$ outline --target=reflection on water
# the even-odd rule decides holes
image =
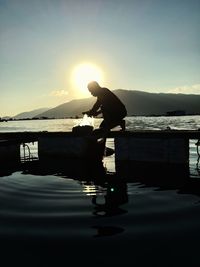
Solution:
[[[196,169],[200,177],[200,139],[195,143],[196,147],[197,154],[198,156],[197,155],[198,159],[197,157]]]
[[[106,195],[105,193],[104,198],[99,204],[98,200],[98,196],[96,195],[92,196],[92,203],[94,204],[95,208],[94,212],[92,213],[98,216],[104,216],[106,217],[118,215],[128,212],[126,210],[120,207],[122,205],[128,202],[127,187],[126,183],[121,181],[117,181],[114,183],[110,182],[112,183],[107,182],[106,187]]]
[[[123,228],[114,226],[93,226],[92,228],[96,229],[97,233],[93,236],[96,237],[101,237],[110,236],[122,233],[124,230]]]
[[[108,175],[102,161],[91,162],[80,160],[65,161],[57,160],[53,161],[42,161],[28,162],[21,165],[21,169],[9,176],[3,176],[1,181],[1,192],[0,190],[1,208],[0,215],[1,219],[0,226],[0,233],[3,238],[16,238],[28,236],[30,238],[37,238],[41,235],[44,237],[58,237],[62,238],[73,235],[73,231],[70,233],[74,226],[76,215],[80,219],[91,214],[91,216],[113,216],[122,214],[128,212],[120,206],[128,202],[126,182],[118,179],[113,175]],[[123,231],[122,227],[114,225],[114,226],[99,225],[91,223],[90,228],[98,230],[95,235],[111,235],[118,234]],[[100,199],[105,199],[103,204]],[[44,228],[45,224],[49,226]],[[12,224],[14,219],[15,225]],[[69,223],[71,220],[72,226]]]
[[[45,258],[45,264],[51,261],[52,257],[57,261],[62,259],[68,263],[72,262],[74,266],[80,266],[84,258],[88,255],[95,266],[129,266],[129,262],[148,264],[156,261],[157,257],[164,258],[170,267],[170,258],[165,259],[165,252],[170,250],[175,264],[187,262],[188,266],[193,266],[190,258],[197,261],[197,247],[192,244],[200,239],[200,208],[200,185],[197,179],[186,177],[182,178],[161,172],[159,174],[148,169],[141,176],[141,172],[133,172],[134,166],[123,166],[119,172],[113,173],[107,172],[103,162],[71,161],[55,161],[33,162],[21,165],[19,169],[12,174],[0,178],[0,234],[3,245],[2,253],[8,262],[10,252],[14,256],[15,262],[27,261],[29,255],[37,265],[38,258]],[[23,258],[19,256],[23,250]],[[187,256],[186,260],[182,255]]]

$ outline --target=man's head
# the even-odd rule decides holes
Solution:
[[[99,93],[101,88],[99,84],[95,81],[90,81],[92,82],[88,83],[88,89],[93,96],[98,96]]]

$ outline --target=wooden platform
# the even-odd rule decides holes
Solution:
[[[200,139],[200,131],[196,130],[139,130],[135,131],[112,131],[108,134],[107,138],[125,137],[127,138],[131,137],[148,138],[184,138],[189,140],[190,139]],[[0,140],[4,140],[15,139],[17,143],[18,142],[24,143],[25,142],[32,142],[37,141],[41,137],[60,137],[58,136],[65,137],[63,136],[70,137],[76,137],[75,133],[69,132],[48,132],[42,131],[40,132],[4,132],[0,133]]]
[[[192,139],[196,140],[200,140],[200,131],[194,130],[140,130],[136,131],[111,131],[106,138],[114,138],[115,159],[117,172],[121,174],[134,173],[138,169],[140,174],[141,169],[147,171],[147,175],[151,169],[158,171],[158,169],[174,172],[175,168],[182,171],[177,173],[187,174],[189,169],[189,153],[190,145],[189,141]],[[75,158],[84,160],[89,157],[94,160],[93,152],[96,153],[97,149],[93,146],[90,145],[90,153],[88,153],[88,139],[83,136],[77,135],[72,132],[49,132],[42,131],[38,132],[8,132],[0,133],[0,161],[5,162],[20,162],[20,145],[34,142],[38,142],[38,155],[40,160],[47,160],[48,163],[50,158],[56,159],[59,158],[63,160]]]

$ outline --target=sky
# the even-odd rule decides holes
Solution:
[[[87,0],[0,0],[0,117],[7,116],[13,116],[19,113],[45,107],[53,107],[77,98],[90,97],[84,77],[89,63],[100,76],[99,81],[101,86],[106,87],[112,90],[116,89],[139,90],[146,92],[200,94],[200,0]],[[74,74],[75,70],[81,63],[84,67],[79,73]],[[94,80],[92,74],[90,80]]]

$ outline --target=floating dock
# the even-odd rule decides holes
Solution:
[[[101,180],[104,175],[103,156],[105,144],[102,146],[90,140],[90,137],[77,135],[71,132],[5,132],[0,134],[0,163],[2,175],[8,175],[13,170],[26,168],[31,172],[32,166],[35,173],[49,173],[63,172],[66,177],[78,177],[78,179],[92,179],[99,176]],[[197,140],[197,167],[199,171],[200,153],[199,154],[200,140],[200,131],[171,130],[163,131],[158,130],[154,131],[144,130],[146,131],[111,131],[106,138],[112,138],[114,143],[115,175],[124,181],[141,181],[147,184],[152,181],[166,186],[181,185],[188,181],[190,177],[190,171],[189,162],[190,158],[189,151],[190,140]],[[30,155],[25,155],[25,152],[30,152],[29,146],[34,142],[37,147],[38,156],[35,161]],[[22,146],[24,149],[24,156],[23,156]],[[36,171],[34,169],[36,164]]]
[[[146,130],[124,131],[114,131],[114,130],[109,132],[107,138],[126,137],[150,137],[148,138],[155,137],[160,137],[162,138],[167,137],[169,138],[174,137],[190,139],[199,139],[200,137],[200,130]],[[76,137],[77,135],[71,131],[65,132],[64,131],[60,132],[52,132],[44,131],[34,132],[28,131],[24,131],[22,132],[0,132],[0,140],[11,139],[16,139],[23,142],[25,140],[32,142],[33,141],[37,141],[39,137],[43,137],[48,136],[50,137],[55,136]]]
[[[189,161],[189,140],[194,139],[200,140],[200,131],[190,130],[146,130],[142,131],[110,131],[107,137],[114,139],[115,159],[117,161],[127,161],[145,163],[170,164],[176,164],[187,165]],[[25,143],[38,142],[38,156],[42,158],[51,156],[54,157],[64,157],[68,158],[72,157],[85,158],[88,154],[91,158],[95,157],[93,153],[88,153],[88,136],[79,136],[72,132],[8,132],[0,133],[0,160],[7,158],[19,160],[19,146]],[[90,148],[90,152],[99,149],[93,144]],[[6,153],[6,147],[8,151]]]

